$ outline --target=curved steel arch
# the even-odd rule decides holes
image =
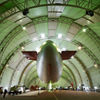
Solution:
[[[69,81],[71,85],[71,81],[72,83],[74,81],[68,73],[68,71],[67,73],[64,69],[62,74],[61,77],[62,78],[63,77]],[[75,86],[76,88],[76,84],[75,82]],[[63,74],[64,72],[64,76]],[[70,77],[69,78],[69,76],[70,76]]]
[[[3,46],[2,50],[1,54],[2,52],[2,56],[3,58],[3,54],[6,48],[9,44],[11,41],[12,40],[16,37],[15,36],[19,35],[17,34],[21,32],[15,32],[17,33],[13,32],[16,34],[12,34],[14,35],[9,39],[5,45],[6,46]],[[15,27],[12,31],[15,29],[16,29]],[[8,35],[7,36],[10,34],[8,32]],[[19,31],[20,31],[20,30],[19,29]],[[6,37],[6,38],[7,38],[8,37]],[[5,40],[6,40],[6,39],[5,38]]]
[[[76,78],[73,72],[70,68],[71,67],[67,66],[64,62],[64,65],[67,69],[68,67],[68,69],[71,73],[73,77],[75,82],[75,86],[77,87],[77,83]],[[76,67],[75,69],[77,69]],[[81,81],[81,83],[82,83],[82,82]]]
[[[25,70],[23,71],[23,75],[25,71],[31,63],[27,64],[28,66],[25,67]],[[34,77],[30,81],[28,84],[31,84],[31,81],[34,80]],[[34,70],[34,73],[36,70]],[[37,78],[39,77],[37,76]],[[70,81],[70,83],[72,82]],[[76,81],[75,83],[77,83]],[[25,82],[24,83],[25,84]],[[26,67],[27,67],[27,68]],[[22,77],[22,76],[21,76]],[[61,77],[62,77],[62,76]],[[65,78],[66,79],[66,78]]]
[[[80,42],[76,40],[71,41],[74,42],[72,43],[78,46],[83,46],[84,48],[85,53],[95,62],[99,62],[99,59],[95,56],[93,52],[83,44]]]
[[[32,64],[33,61],[32,61],[28,63],[24,69],[20,77],[19,84],[20,84],[22,78],[24,73],[29,66],[31,64]],[[78,83],[76,81],[75,78],[74,79],[76,84]],[[72,75],[73,75],[72,72],[70,71]],[[36,71],[36,70],[35,69],[35,71]],[[73,76],[73,77],[74,77],[75,76]],[[24,81],[24,83],[25,83],[25,82]]]
[[[83,83],[83,81],[79,71],[74,64],[70,61],[68,61],[73,67],[74,65],[74,67],[77,71],[80,78],[81,83]]]
[[[27,79],[28,74],[28,72],[25,80],[24,79],[24,84],[26,84],[26,82],[28,78]],[[34,69],[33,72],[31,72],[31,74],[29,74],[30,77],[32,73],[34,73],[36,74],[36,69]],[[34,64],[34,66],[35,66],[35,65]],[[31,67],[31,69],[32,69],[32,68]]]
[[[5,61],[7,61],[1,66],[4,66],[0,72],[0,76],[1,76],[3,69],[7,66],[5,66],[13,56],[16,51],[21,48],[21,45],[27,45],[27,42],[29,45],[30,41],[25,41],[21,43],[18,45],[19,46],[15,48],[9,53],[7,57],[9,58],[7,59],[6,57]],[[25,42],[26,42],[26,43],[25,44]],[[10,55],[10,56],[9,57],[9,55]]]
[[[33,80],[34,81],[36,79],[38,79],[38,76],[34,76],[36,77],[33,77],[27,85],[29,86],[27,87],[29,87]],[[60,78],[64,78],[62,79],[67,80],[66,83],[67,81],[70,85],[71,81],[69,79],[63,76]],[[46,84],[45,82],[44,84]]]
[[[76,56],[74,56],[76,60],[80,63],[86,74],[89,80],[90,87],[93,88],[93,83],[90,75],[88,69],[87,71],[86,67],[82,61]]]
[[[35,76],[31,78],[32,79],[28,81],[27,85],[29,86],[33,80],[36,80],[33,78],[38,78],[38,75],[35,75]],[[36,70],[35,71],[36,73]]]
[[[32,61],[27,64],[22,72],[21,76],[20,76],[18,84],[20,84],[21,81],[24,73],[29,66],[31,64],[32,64],[33,61]],[[74,78],[72,71],[69,70],[69,67],[68,69],[71,73],[75,81],[76,84],[75,76]],[[67,67],[67,66],[66,65],[66,67]]]
[[[1,49],[1,53],[0,53],[1,55],[0,55],[2,59],[3,54],[6,48],[6,45],[10,42],[11,42],[12,39],[15,37],[15,35],[19,34],[17,32],[13,32],[14,31],[14,29],[17,29],[19,27],[19,25],[12,29],[1,42],[0,45],[2,45],[2,43],[5,43],[4,46],[2,47],[2,49]],[[7,38],[10,36],[10,33],[13,33],[11,34],[12,35],[11,38],[7,42],[5,42]],[[10,40],[11,39],[11,40]],[[0,62],[1,63],[1,62]]]
[[[24,59],[26,59],[24,56],[19,62],[14,70],[10,79],[9,85],[9,89],[11,87],[13,78],[15,73],[16,72],[18,67]]]
[[[74,77],[70,75],[67,71],[63,69],[63,70],[62,74],[63,73],[66,75],[67,74],[69,78],[73,81],[74,81],[73,78]]]
[[[98,39],[99,43],[100,41],[100,36],[97,35],[96,32],[95,32],[88,26],[86,26],[89,30],[93,32],[95,34],[91,34],[94,35],[94,39]]]
[[[49,5],[45,4],[44,5],[38,6],[36,6],[28,8],[29,9],[40,7],[47,6],[67,6],[71,7],[80,8],[85,10],[89,10],[88,9],[81,7],[73,5],[65,4],[47,4]],[[1,22],[7,18],[8,18],[13,15],[22,11],[14,11],[16,12],[12,13],[4,18],[0,21]],[[93,12],[97,14],[100,15],[100,14],[96,12],[95,11]],[[99,6],[96,8],[97,9]]]
[[[20,84],[20,83],[24,74],[24,73],[29,66],[34,62],[32,61],[30,61],[25,67],[22,72],[19,79],[18,84],[19,86]]]

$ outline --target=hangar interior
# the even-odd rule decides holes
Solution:
[[[76,50],[77,52],[71,59],[63,61],[63,71],[60,80],[56,83],[53,84],[54,87],[60,86],[65,87],[70,86],[71,83],[73,83],[74,87],[78,87],[82,84],[84,84],[86,88],[96,88],[100,89],[100,0],[0,0],[0,86],[4,87],[4,88],[8,89],[13,86],[18,85],[26,85],[24,86],[29,87],[32,85],[38,85],[41,87],[43,87],[47,85],[41,81],[38,77],[36,69],[36,61],[27,60],[21,51],[39,51],[40,47],[44,42],[48,40],[52,40],[57,46],[60,51],[71,50]]]

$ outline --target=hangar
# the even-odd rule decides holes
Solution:
[[[78,88],[83,85],[85,89],[90,90],[94,89],[99,91],[100,87],[100,0],[0,0],[0,87],[4,87],[2,88],[8,90],[12,87],[17,85],[20,86],[24,85],[28,88],[29,88],[33,85],[37,85],[40,87],[45,87],[48,85],[47,84],[41,81],[38,77],[36,67],[36,61],[32,60],[27,60],[23,54],[22,53],[23,49],[25,51],[39,51],[40,47],[45,41],[50,40],[51,40],[56,44],[60,51],[73,50],[78,52],[68,60],[64,60],[63,63],[63,69],[61,77],[58,82],[54,83],[53,86],[54,88],[59,87],[66,87],[73,85],[74,88]]]

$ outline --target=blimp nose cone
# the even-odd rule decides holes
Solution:
[[[53,43],[53,41],[49,40],[45,41],[48,43]]]
[[[52,41],[48,40],[46,44],[42,47],[42,49],[38,55],[37,68],[37,72],[40,79],[45,82],[48,83],[51,81],[52,82],[57,82],[59,79],[61,75],[62,71],[62,61],[60,55],[57,51],[56,47],[54,47],[52,43],[54,43]]]

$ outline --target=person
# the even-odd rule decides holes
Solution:
[[[1,86],[0,89],[0,95],[2,95],[3,91]]]
[[[4,99],[7,93],[7,90],[5,88],[4,92],[3,97]]]

